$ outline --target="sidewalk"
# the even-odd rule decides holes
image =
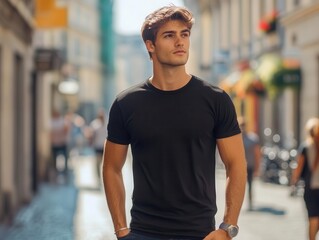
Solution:
[[[102,184],[96,177],[95,166],[91,163],[95,162],[90,158],[82,158],[77,161],[75,168],[76,177],[75,182],[76,186],[78,186],[79,190],[76,213],[74,217],[74,240],[116,240],[111,217],[107,205],[104,190],[98,187]],[[130,222],[130,216],[129,212],[131,205],[130,198],[133,186],[131,167],[131,161],[129,157],[124,167],[123,172],[124,182],[126,186],[126,209],[127,221]]]
[[[103,240],[111,240],[116,239],[113,231],[113,227],[110,215],[107,206],[104,192],[102,188],[102,183],[97,177],[96,172],[94,155],[76,156],[70,163],[70,180],[68,184],[53,184],[45,183],[41,184],[39,191],[30,204],[20,210],[14,219],[12,227],[0,225],[0,240]],[[130,176],[129,163],[124,168],[126,183],[129,190],[132,189],[132,180],[127,178]],[[128,205],[127,209],[131,208]]]
[[[4,230],[0,224],[0,240],[7,240],[115,240],[112,222],[107,206],[104,193],[100,181],[96,176],[93,156],[78,156],[73,162],[74,181],[66,185],[56,185],[42,184],[39,192],[30,205],[20,211],[16,217],[12,228]],[[254,184],[255,202],[255,211],[246,211],[248,203],[244,202],[239,221],[240,232],[236,240],[305,240],[307,233],[307,219],[302,197],[289,197],[289,187],[265,183],[258,180]],[[218,225],[222,220],[224,205],[224,193],[225,179],[223,170],[217,170],[217,198],[218,213],[215,218]],[[123,169],[124,180],[126,187],[126,210],[128,223],[130,220],[129,212],[131,205],[130,198],[133,188],[131,166],[131,161],[129,158]]]
[[[0,239],[5,240],[69,240],[73,239],[73,216],[75,211],[76,201],[78,192],[72,182],[64,185],[56,184],[52,184],[44,183],[40,185],[39,191],[30,204],[20,210],[15,217],[13,224],[10,228],[0,225]],[[72,171],[70,174],[71,180],[73,177]]]
[[[255,198],[254,211],[247,211],[248,204],[245,200],[239,220],[240,233],[236,240],[307,240],[307,218],[302,197],[290,197],[290,192],[289,187],[271,184],[256,180],[254,187]],[[115,240],[111,218],[107,207],[103,190],[101,191],[90,191],[90,187],[80,187],[77,213],[75,219],[75,240]],[[216,182],[218,199],[217,200],[218,212],[216,216],[216,225],[222,221],[224,208],[224,199],[225,174],[224,170],[217,170]],[[131,205],[130,198],[133,187],[132,182],[131,163],[130,158],[125,165],[123,171],[124,180],[126,187],[126,210],[128,223],[130,220],[129,212]],[[87,158],[81,160],[80,168],[82,167],[88,171],[90,162]]]
[[[236,240],[307,240],[307,218],[302,197],[290,197],[290,191],[289,187],[267,183],[265,183],[257,179],[254,183],[254,211],[248,211],[248,203],[244,201],[239,221],[240,232]],[[224,187],[223,172],[219,170],[217,178],[217,196],[223,196]],[[221,222],[224,208],[224,198],[219,198],[217,202],[219,209],[216,219],[217,223]]]
[[[95,159],[93,156],[87,157],[78,158],[74,167],[74,170],[76,174],[75,180],[75,184],[79,190],[76,212],[74,216],[74,240],[111,240],[114,235],[113,232],[113,227],[108,209],[104,192],[102,189],[102,182],[97,178],[95,165],[94,164]]]

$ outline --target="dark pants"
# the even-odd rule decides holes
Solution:
[[[105,150],[101,149],[95,148],[96,165],[96,169],[98,178],[100,179],[101,177],[101,166],[103,159],[102,160],[103,156],[103,151]]]
[[[125,236],[117,239],[120,240],[201,240],[204,238],[169,238],[157,237],[151,236],[153,237],[143,235],[139,233],[132,232]]]
[[[56,163],[58,155],[63,155],[63,156],[65,160],[65,167],[64,172],[67,173],[68,169],[68,152],[66,144],[61,146],[52,146],[52,168],[56,171],[57,171],[56,167]]]
[[[252,205],[252,189],[253,175],[254,169],[252,168],[248,168],[247,171],[247,176],[248,190],[249,206],[250,210],[253,206]]]

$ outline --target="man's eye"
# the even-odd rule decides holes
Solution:
[[[169,38],[173,37],[173,34],[168,34],[163,37],[165,38]]]

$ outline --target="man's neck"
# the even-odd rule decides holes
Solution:
[[[181,88],[187,84],[190,80],[192,76],[185,71],[185,67],[183,65],[183,67],[171,69],[167,69],[163,71],[162,70],[154,69],[154,74],[150,79],[150,83],[151,81],[152,85],[159,89],[166,91],[176,90]]]

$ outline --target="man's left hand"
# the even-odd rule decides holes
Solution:
[[[221,229],[219,229],[214,231],[213,231],[206,236],[203,240],[230,240],[232,239],[228,236],[227,232]]]

